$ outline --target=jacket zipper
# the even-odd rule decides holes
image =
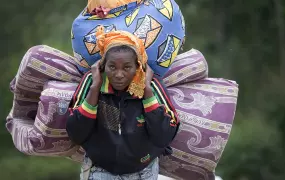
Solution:
[[[118,132],[120,136],[121,134],[121,122],[119,122],[118,127]],[[120,106],[121,102],[119,102],[119,110],[120,114],[119,121],[121,121],[121,110]]]
[[[117,131],[119,131],[119,135],[121,135],[121,125],[119,124],[118,126],[119,130]]]

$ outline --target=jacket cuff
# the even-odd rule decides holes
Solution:
[[[86,100],[84,100],[84,101],[78,109],[80,113],[84,116],[92,119],[96,119],[97,113],[97,109],[98,105],[94,106],[93,106],[89,104],[88,104]]]
[[[157,99],[156,100],[156,96],[153,96],[153,97],[146,99],[142,101],[143,103],[144,109],[146,113],[149,112],[150,112],[156,109],[160,106]]]

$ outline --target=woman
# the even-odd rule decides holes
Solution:
[[[86,152],[86,158],[85,162],[92,162],[89,179],[114,179],[118,178],[127,179],[157,179],[158,175],[158,157],[162,154],[169,153],[168,146],[175,136],[177,132],[179,123],[178,123],[175,111],[165,92],[166,91],[162,84],[153,76],[153,72],[147,65],[147,57],[144,46],[142,41],[130,33],[123,31],[117,31],[105,33],[103,27],[100,27],[96,34],[98,46],[103,60],[93,65],[91,72],[86,73],[77,89],[73,99],[73,107],[69,116],[66,129],[71,140],[78,145],[82,146]]]
[[[231,81],[212,78],[205,78],[208,74],[208,66],[202,54],[195,49],[182,54],[174,60],[182,40],[185,35],[185,26],[183,16],[174,0],[160,0],[142,1],[138,3],[128,0],[133,3],[107,11],[111,8],[105,5],[88,7],[88,11],[84,10],[75,20],[72,27],[72,41],[75,58],[68,55],[56,49],[46,46],[34,46],[27,52],[22,60],[21,65],[15,78],[11,83],[11,89],[14,94],[13,108],[8,116],[6,125],[8,130],[11,134],[16,148],[23,153],[35,156],[63,156],[79,162],[83,161],[84,150],[71,142],[66,132],[66,122],[69,115],[68,106],[74,92],[84,73],[90,70],[91,66],[101,58],[97,44],[96,33],[98,25],[104,25],[107,31],[120,30],[131,32],[144,41],[149,59],[148,63],[156,74],[160,75],[170,93],[170,97],[176,109],[183,124],[171,145],[173,152],[171,156],[160,157],[160,173],[176,179],[197,179],[214,180],[214,172],[230,135],[237,103],[238,91],[237,85]],[[80,110],[80,106],[85,99],[87,91],[93,77],[89,72],[89,79],[85,77],[89,82],[83,87],[87,87],[86,91],[82,88],[78,88],[77,95],[74,99],[75,106]],[[121,129],[122,136],[124,136],[124,124],[118,123],[115,130]],[[144,127],[144,118],[137,117],[138,126]],[[90,159],[86,158],[87,163],[82,167],[90,170],[89,164]],[[125,105],[121,103],[122,117],[126,116],[123,111]],[[123,2],[123,0],[109,0],[104,2]],[[140,149],[133,150],[129,153],[138,153]],[[98,113],[98,117],[95,123],[101,122]],[[145,155],[143,159],[148,160],[149,156]],[[98,123],[95,128],[101,130]],[[84,126],[82,132],[89,129]],[[98,110],[101,107],[99,98]],[[92,171],[99,167],[93,166]],[[151,168],[145,168],[148,173]],[[105,106],[109,110],[115,109]],[[150,167],[157,168],[150,163]],[[103,134],[104,140],[108,137]],[[120,112],[116,108],[114,112]],[[102,51],[106,55],[106,50]],[[114,114],[106,112],[110,115]]]

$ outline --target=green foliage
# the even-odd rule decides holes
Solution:
[[[257,179],[280,180],[284,178],[285,174],[282,170],[285,164],[284,161],[280,161],[280,157],[282,160],[284,157],[283,150],[280,144],[282,140],[280,133],[275,126],[273,126],[262,117],[257,114],[253,114],[248,116],[237,115],[237,120],[243,120],[236,123],[231,134],[231,137],[227,145],[227,147],[221,160],[219,164],[218,171],[219,174],[222,174],[225,179]]]
[[[284,89],[285,67],[285,36],[285,3],[281,0],[256,0],[246,1],[234,0],[230,1],[224,0],[177,0],[185,17],[187,28],[186,45],[185,50],[192,48],[199,49],[205,56],[209,64],[211,77],[221,77],[236,80],[240,86],[240,90],[237,114],[230,139],[216,172],[226,180],[285,180],[285,174],[282,169],[284,165],[285,115],[285,93]],[[0,0],[0,19],[1,23],[0,36],[0,92],[1,96],[0,105],[0,148],[0,177],[5,180],[20,179],[37,180],[60,179],[78,179],[79,166],[65,159],[31,157],[23,155],[16,151],[10,136],[5,128],[5,119],[12,105],[12,95],[9,91],[9,83],[15,75],[23,55],[30,47],[40,44],[45,44],[71,54],[70,30],[73,19],[80,13],[87,1],[50,0],[8,1]]]
[[[75,180],[79,179],[79,168],[78,164],[72,163],[68,160],[64,159],[54,158],[30,157],[21,155],[21,156],[14,154],[15,155],[0,160],[1,179],[10,180],[14,179],[37,180],[61,180],[66,179],[71,180]]]

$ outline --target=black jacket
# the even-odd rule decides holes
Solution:
[[[126,92],[119,94],[113,90],[105,75],[104,77],[98,104],[95,108],[89,105],[85,100],[89,87],[92,82],[92,77],[91,73],[86,73],[74,95],[72,103],[66,129],[71,140],[75,143],[82,146],[93,163],[95,165],[105,169],[113,174],[124,174],[137,172],[142,170],[154,159],[163,154],[175,136],[179,125],[175,111],[166,93],[166,90],[158,79],[154,78],[152,82],[153,91],[155,96],[148,99],[140,99],[132,96]]]

